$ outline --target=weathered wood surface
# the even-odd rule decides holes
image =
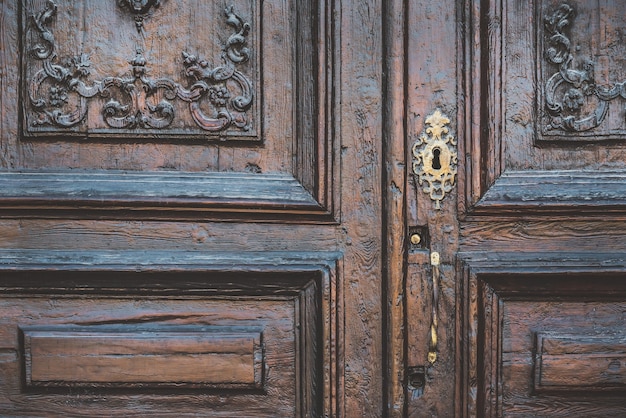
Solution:
[[[462,254],[464,274],[463,289],[465,320],[460,326],[467,338],[463,343],[463,363],[466,371],[464,385],[468,390],[465,394],[463,415],[472,416],[522,416],[530,414],[564,416],[570,413],[583,416],[606,416],[624,414],[623,387],[607,385],[607,378],[614,382],[624,373],[620,369],[611,371],[612,378],[594,366],[600,357],[618,359],[623,349],[622,313],[626,294],[626,283],[622,279],[626,266],[623,253],[575,253],[473,252]],[[538,338],[543,335],[547,338],[566,340],[571,357],[557,358],[537,346]],[[568,390],[539,385],[537,379],[542,373],[566,369],[575,364],[581,366],[573,373],[565,372],[549,376],[552,381],[570,385]],[[542,370],[541,358],[548,359],[547,369]]]
[[[144,388],[166,386],[179,388],[198,387],[231,388],[262,388],[263,357],[260,331],[235,332],[225,329],[151,330],[143,329],[128,325],[122,325],[115,328],[105,329],[76,328],[71,326],[50,328],[22,328],[26,387],[90,387],[129,388],[135,386]]]
[[[575,399],[552,392],[538,395],[533,392],[533,334],[537,327],[586,338],[592,331],[587,315],[610,331],[619,327],[622,318],[625,231],[624,151],[619,97],[610,100],[611,111],[600,135],[562,135],[547,142],[542,129],[546,79],[557,67],[545,62],[543,21],[563,0],[512,1],[302,1],[271,0],[240,3],[252,22],[248,41],[254,56],[246,66],[257,86],[252,140],[236,141],[228,134],[191,139],[182,134],[129,129],[108,139],[103,132],[74,132],[80,137],[24,135],[21,79],[33,75],[18,66],[37,61],[20,49],[38,38],[20,38],[19,23],[28,24],[16,0],[0,3],[0,182],[0,263],[3,303],[32,326],[70,323],[96,306],[100,321],[124,326],[150,317],[192,326],[200,315],[210,315],[208,322],[229,326],[245,317],[252,324],[271,320],[273,307],[280,306],[281,336],[290,348],[267,352],[267,378],[281,379],[285,387],[262,394],[204,393],[177,390],[91,391],[69,395],[56,391],[22,391],[15,321],[5,327],[7,341],[16,343],[0,351],[0,371],[5,377],[1,413],[40,415],[56,409],[67,415],[163,414],[229,416],[431,416],[566,415],[624,415],[623,406],[610,394],[599,399],[593,390]],[[439,212],[411,174],[411,148],[425,127],[425,118],[438,108],[451,118],[450,133],[458,139],[459,162],[458,187],[446,196]],[[587,26],[591,35],[580,38],[580,53],[596,61],[596,82],[604,86],[623,81],[623,43],[620,29],[624,19],[619,0],[596,4],[567,0],[577,8],[576,28]],[[144,55],[157,69],[147,78],[170,77],[183,84],[184,76],[170,59],[191,37],[198,50],[208,50],[202,36],[193,37],[193,29],[210,23],[224,10],[162,14],[175,3],[163,0],[158,12],[145,17],[144,38],[156,47]],[[83,3],[57,1],[62,7],[70,4],[75,25],[53,27],[59,46],[72,39],[77,53],[88,47],[107,48],[108,56],[138,37],[132,18],[129,32],[82,41],[90,33],[110,34],[112,4],[98,4],[88,17]],[[428,251],[441,253],[438,361],[430,368],[426,363],[431,317],[432,271]],[[94,55],[94,79],[128,70],[130,56],[107,60]],[[429,246],[416,250],[407,241],[409,226],[428,230]],[[425,385],[420,390],[407,371],[421,369]],[[260,400],[263,396],[281,398],[274,411]],[[28,0],[28,7],[43,8],[45,0]],[[284,362],[284,367],[273,367],[272,352]],[[146,303],[153,308],[148,317],[141,316]],[[158,51],[168,39],[173,50]],[[206,29],[205,36],[219,32],[217,26]],[[520,350],[508,351],[514,339]],[[92,109],[90,119],[102,116]]]
[[[21,171],[0,174],[0,179],[5,185],[0,196],[0,216],[7,218],[18,216],[22,217],[75,218],[122,219],[126,218],[168,220],[202,219],[235,220],[247,219],[285,221],[291,216],[302,222],[334,222],[330,213],[293,176],[282,174],[213,173],[147,172],[118,172],[114,171],[62,172]]]
[[[344,2],[340,3],[341,15],[339,23],[341,44],[340,51],[341,68],[338,76],[341,81],[339,119],[335,119],[341,140],[341,181],[342,198],[341,205],[342,226],[346,233],[347,245],[342,267],[344,276],[345,326],[343,333],[345,356],[342,362],[344,394],[337,394],[345,399],[344,411],[338,411],[339,415],[351,416],[376,417],[382,415],[384,394],[383,378],[384,372],[380,365],[383,354],[383,329],[382,282],[383,244],[381,230],[383,219],[383,192],[382,188],[383,170],[382,120],[383,104],[381,96],[382,86],[381,62],[377,57],[382,56],[381,17],[382,1],[369,1],[362,2]]]
[[[624,416],[623,391],[618,385],[611,387],[608,381],[619,382],[625,374],[621,364],[611,363],[621,346],[625,294],[623,248],[626,241],[624,173],[624,119],[620,116],[623,99],[594,96],[606,86],[621,86],[624,78],[622,30],[624,23],[623,4],[619,1],[602,2],[539,0],[527,2],[504,1],[464,2],[460,15],[465,30],[459,39],[460,55],[459,135],[460,140],[459,213],[459,269],[457,273],[458,329],[457,416]],[[566,335],[575,349],[569,358],[535,351],[536,334]],[[566,78],[574,74],[587,77],[596,87],[578,104],[548,107],[548,101],[563,103],[584,85],[572,86]],[[604,121],[588,119],[590,130],[576,131],[582,124],[552,128],[546,122],[558,124],[569,116],[578,121],[606,104],[609,110]],[[597,350],[584,342],[603,337],[613,342],[611,349]],[[552,61],[551,53],[565,57],[563,67]],[[548,385],[541,387],[537,380],[545,375]],[[546,359],[546,369],[542,369],[541,359]],[[576,367],[577,379],[570,368]]]
[[[457,206],[456,184],[441,202],[441,210],[435,209],[435,202],[422,190],[427,184],[419,185],[417,176],[413,172],[414,157],[412,149],[429,127],[425,120],[438,109],[450,119],[449,134],[460,142],[458,127],[462,119],[457,118],[457,39],[461,26],[457,20],[457,4],[452,1],[436,2],[408,2],[406,16],[406,112],[406,135],[405,154],[407,174],[406,182],[407,226],[424,226],[428,231],[430,243],[426,249],[408,253],[405,287],[407,319],[406,324],[407,367],[424,367],[424,388],[407,387],[406,399],[407,407],[406,414],[410,417],[437,416],[455,416],[455,406],[452,396],[455,391],[454,373],[456,368],[455,287],[454,261],[458,247]],[[429,250],[439,252],[441,260],[439,287],[437,339],[437,361],[431,366],[427,359],[431,337],[430,332],[433,307],[433,270],[429,262]]]
[[[537,337],[534,366],[535,370],[535,378],[534,387],[536,391],[579,391],[583,392],[594,391],[626,391],[626,375],[622,370],[626,361],[626,337],[622,335],[596,335],[592,336],[584,335],[538,333]]]
[[[405,159],[405,134],[406,105],[405,88],[406,82],[405,59],[405,36],[407,25],[406,3],[399,1],[388,1],[383,11],[383,39],[385,55],[383,62],[385,108],[383,112],[384,119],[383,140],[385,146],[383,180],[383,190],[385,202],[385,211],[383,232],[384,270],[386,297],[384,308],[385,320],[382,328],[386,338],[386,351],[383,363],[386,380],[384,385],[386,392],[384,397],[387,417],[403,417],[405,412],[407,374],[405,337],[406,327],[405,261],[407,232],[406,217],[407,192],[406,181],[407,175]]]
[[[601,211],[594,211],[586,203],[595,197],[612,200],[610,209],[604,216],[623,218],[625,207],[620,183],[611,181],[624,174],[624,148],[622,144],[625,124],[620,120],[621,129],[613,129],[612,142],[602,135],[611,130],[604,125],[618,123],[614,109],[600,127],[583,132],[586,143],[580,144],[577,131],[561,135],[558,142],[536,142],[543,137],[541,125],[545,123],[545,93],[547,76],[559,69],[544,62],[547,52],[539,48],[549,48],[549,32],[544,28],[545,20],[554,14],[560,5],[567,3],[577,10],[570,18],[570,23],[576,19],[594,23],[567,30],[567,35],[577,38],[578,50],[569,51],[576,55],[572,65],[581,71],[586,60],[594,63],[598,85],[606,86],[620,85],[624,80],[620,32],[624,24],[621,1],[610,1],[600,6],[577,1],[538,1],[521,4],[513,2],[466,3],[465,18],[473,36],[464,38],[464,93],[461,104],[468,104],[464,111],[466,122],[459,135],[466,138],[460,145],[469,158],[460,162],[465,169],[465,178],[460,179],[465,196],[461,209],[471,213],[476,202],[478,213],[485,209],[491,217],[498,211],[508,215],[523,216],[533,213],[532,202],[542,200],[541,187],[545,186],[547,196],[555,196],[554,176],[567,175],[570,170],[574,176],[570,184],[562,183],[557,194],[565,199],[560,206],[557,198],[552,202],[544,201],[545,207],[538,215],[552,215],[561,210],[567,212],[567,205],[581,206],[580,212],[600,217]],[[529,210],[517,198],[527,182],[538,186],[529,197]],[[586,98],[579,115],[590,113],[599,105],[600,100],[591,95]],[[508,188],[504,186],[520,176],[526,177]],[[622,97],[608,105],[619,109]],[[506,194],[511,196],[511,201],[506,203],[498,198]],[[546,73],[545,79],[534,82],[542,70]],[[607,55],[604,48],[610,48],[612,52]],[[492,187],[496,196],[489,196]],[[593,187],[594,177],[599,187]],[[585,177],[591,184],[584,184]]]
[[[233,412],[243,415],[276,416],[294,416],[298,397],[294,364],[304,353],[295,336],[295,321],[307,322],[304,318],[295,317],[294,298],[214,299],[191,297],[103,297],[79,295],[72,296],[70,292],[48,291],[38,295],[3,297],[0,302],[3,363],[0,368],[3,378],[0,407],[4,414],[22,416],[47,414],[77,416],[102,415],[102,402],[106,402],[107,416],[121,416],[132,414],[162,413],[172,408],[178,408],[183,416],[195,414],[202,410],[209,411],[215,416],[232,416]],[[87,385],[79,389],[71,385],[50,390],[36,385],[25,391],[21,387],[23,355],[10,356],[21,351],[18,325],[26,329],[40,327],[42,323],[49,327],[90,329],[93,336],[97,333],[96,329],[109,328],[127,329],[130,333],[126,339],[117,341],[128,346],[128,338],[141,339],[160,327],[182,332],[205,327],[204,338],[210,335],[210,328],[221,329],[237,327],[263,330],[264,338],[265,373],[262,379],[264,391],[233,387],[226,393],[206,388],[199,390],[193,388],[203,368],[187,373],[170,369],[185,358],[189,361],[201,361],[200,352],[184,354],[182,350],[166,350],[168,339],[160,339],[161,345],[154,348],[172,362],[162,366],[169,370],[161,373],[159,368],[139,367],[139,363],[145,360],[149,345],[140,345],[137,349],[120,359],[126,362],[126,371],[115,377],[115,358],[110,355],[99,357],[98,352],[91,349],[89,355],[78,358],[76,353],[71,357],[65,349],[66,357],[51,364],[51,370],[41,370],[47,363],[33,363],[31,371],[37,374],[30,377],[42,379],[51,373],[88,382],[96,379],[96,385]],[[174,375],[181,376],[180,387],[159,390],[139,387],[121,389],[119,376],[126,376],[123,381],[134,380],[132,373],[145,375],[143,383],[150,383]],[[92,368],[79,366],[97,366],[99,358],[106,363],[107,370],[101,373]],[[83,354],[89,346],[72,344],[70,339],[64,337],[65,342]],[[102,353],[114,349],[110,341],[97,349]],[[43,349],[50,345],[40,341],[33,349]],[[42,353],[33,357],[31,345],[31,361],[42,360]],[[232,372],[226,371],[218,380],[222,380]],[[71,367],[67,370],[57,368],[64,364]],[[202,344],[203,350],[210,350],[210,345]],[[117,381],[101,382],[108,377]]]

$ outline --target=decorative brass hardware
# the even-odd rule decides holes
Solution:
[[[455,149],[450,147],[456,145],[456,139],[450,134],[447,126],[451,120],[437,108],[434,113],[427,117],[425,123],[430,126],[422,133],[412,149],[414,159],[412,168],[414,174],[418,176],[418,183],[423,186],[423,191],[428,194],[435,203],[435,209],[441,209],[441,202],[447,194],[452,190],[457,172],[458,157]]]
[[[439,284],[440,276],[439,266],[440,262],[440,254],[437,252],[431,252],[430,259],[432,270],[432,317],[430,331],[430,336],[429,349],[427,358],[429,363],[432,365],[436,362],[437,357],[438,343],[437,337],[438,317]]]

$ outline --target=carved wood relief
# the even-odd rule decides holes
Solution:
[[[626,21],[621,0],[587,1],[577,0],[534,0],[526,2],[490,0],[479,3],[467,0],[464,18],[469,28],[458,39],[464,46],[465,59],[464,96],[460,97],[458,119],[467,121],[458,128],[459,146],[459,170],[459,192],[466,196],[458,209],[469,216],[496,216],[504,218],[538,216],[576,216],[623,217],[626,210],[622,163],[626,157],[626,59]]]
[[[210,15],[212,28],[190,26],[186,34],[180,28],[173,34],[166,18],[185,6],[172,2],[151,0],[106,2],[77,2],[25,0],[23,21],[24,75],[25,109],[24,134],[28,136],[77,134],[83,136],[96,135],[114,137],[133,135],[157,135],[195,137],[243,137],[248,140],[257,138],[257,118],[255,108],[256,65],[254,61],[254,42],[250,42],[252,26],[248,16],[254,16],[254,4],[230,6]],[[117,16],[116,26],[108,25],[104,27],[95,20],[102,13]],[[171,37],[180,37],[184,40],[169,47]],[[74,27],[85,36],[79,40],[71,31]]]
[[[624,40],[626,36],[626,23],[623,12],[606,10],[589,4],[595,2],[577,2],[567,1],[556,5],[552,2],[544,2],[541,13],[543,24],[537,24],[539,31],[538,40],[544,44],[537,53],[542,55],[540,77],[543,94],[540,105],[541,131],[545,139],[571,139],[600,140],[620,137],[626,134],[626,48]]]
[[[335,131],[329,127],[340,100],[331,94],[335,87],[334,44],[335,23],[326,1],[236,0],[217,2],[202,0],[17,0],[5,3],[2,15],[5,52],[0,59],[2,119],[0,170],[4,192],[0,199],[0,212],[17,210],[21,217],[27,212],[65,217],[84,208],[75,199],[86,198],[99,217],[158,219],[270,219],[293,222],[335,221],[333,178],[337,177],[335,161]],[[27,197],[30,190],[40,197]]]

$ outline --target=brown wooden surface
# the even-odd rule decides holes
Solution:
[[[460,122],[460,164],[464,174],[459,176],[459,244],[457,280],[457,416],[620,416],[626,413],[619,383],[625,374],[620,359],[623,334],[624,279],[624,212],[625,194],[622,189],[624,141],[623,97],[608,99],[595,94],[624,82],[621,30],[625,24],[622,1],[602,2],[535,0],[527,2],[504,1],[466,2],[459,11],[465,29],[459,39],[462,63],[458,109]],[[573,120],[581,120],[606,104],[609,113],[594,127],[580,131],[566,125],[553,129],[547,125],[571,116]],[[579,104],[549,107],[548,99],[564,104],[587,83],[594,86]],[[545,341],[562,341],[570,352],[557,354],[537,343]],[[588,80],[579,85],[568,83],[572,74],[587,76]],[[566,55],[563,66],[550,60],[553,51]],[[563,22],[561,12],[572,9]],[[559,80],[555,90],[549,81]],[[593,62],[593,75],[586,65]]]
[[[249,128],[202,131],[185,100],[151,93],[149,79],[189,87],[182,50],[201,56],[205,70],[225,64],[234,32],[226,6],[192,0],[148,2],[149,11],[134,14],[120,2],[54,0],[59,9],[37,28],[37,12],[51,7],[47,0],[13,0],[0,3],[0,308],[4,314],[0,323],[0,415],[93,415],[366,417],[491,416],[624,416],[622,362],[624,285],[625,156],[623,2],[585,2],[581,0],[483,1],[236,0],[232,5],[251,26],[240,33],[251,55],[233,66],[252,82],[253,100],[245,111]],[[90,99],[85,119],[69,129],[50,122],[33,128],[34,116],[45,118],[30,101],[31,83],[46,65],[69,67],[68,58],[88,52],[92,66],[86,84],[110,77],[131,77],[138,46],[149,71],[132,82],[153,106],[161,99],[173,101],[175,122],[157,129],[142,120],[122,128],[110,126],[101,110],[111,100],[129,99],[120,89]],[[241,372],[243,386],[220,387],[224,372],[208,378],[193,367],[203,359],[189,352],[212,346],[210,333],[201,333],[199,348],[181,336],[205,328],[258,330],[262,337],[261,379],[252,390],[248,372]],[[448,116],[458,158],[456,184],[437,208],[414,174],[412,147],[427,127],[426,120],[437,108]],[[77,356],[36,334],[35,345],[93,369],[91,382],[79,369],[58,366],[51,375],[24,361],[26,331],[61,328]],[[152,342],[127,358],[131,376],[125,379],[110,366],[103,373],[94,370],[119,360],[95,356],[82,337],[102,339],[111,334],[128,349],[144,332]],[[433,306],[432,251],[440,253],[437,362],[427,363]],[[559,123],[562,117],[581,118],[606,105],[608,111],[598,125],[582,132]],[[140,357],[160,357],[192,368],[146,374]],[[548,49],[566,36],[573,59],[560,65]],[[574,348],[567,355],[537,348],[538,335]],[[36,90],[54,107],[53,77],[50,73]],[[565,3],[575,10],[566,23],[545,26]],[[209,75],[200,81],[214,87],[237,88],[232,76],[225,86]],[[164,353],[159,341],[179,340],[182,350]],[[577,381],[569,366],[582,369],[585,385]],[[416,230],[426,239],[417,246],[409,241]],[[208,115],[213,106],[206,96],[200,108]],[[50,41],[58,56],[42,57]],[[74,91],[60,110],[77,103]],[[565,105],[548,109],[548,98]],[[580,86],[565,77],[585,78]]]
[[[622,371],[626,357],[625,337],[617,335],[598,336],[537,334],[537,339],[535,367],[535,390],[612,390],[623,390],[626,385],[626,379]]]
[[[123,387],[127,384],[178,384],[180,388],[188,384],[213,385],[217,387],[240,386],[261,386],[262,358],[259,333],[237,334],[217,331],[209,332],[205,331],[187,332],[145,331],[122,326],[118,329],[109,331],[60,329],[23,329],[26,385],[31,386],[55,386],[106,385]]]
[[[171,126],[152,130],[143,122],[122,129],[108,126],[100,110],[110,97],[100,96],[88,100],[89,111],[84,121],[68,129],[54,125],[31,129],[33,111],[27,89],[46,59],[36,58],[37,45],[49,43],[36,27],[37,14],[53,4],[42,0],[14,0],[1,4],[0,63],[0,164],[6,180],[0,227],[7,234],[0,244],[8,273],[0,281],[13,312],[2,331],[10,343],[1,353],[4,382],[0,411],[10,415],[98,415],[160,414],[182,416],[382,416],[383,409],[382,196],[382,48],[381,3],[254,1],[234,1],[235,10],[251,25],[246,40],[251,58],[237,68],[254,83],[254,100],[248,112],[252,126],[246,131],[200,132],[181,100],[173,99],[177,118]],[[211,322],[238,327],[242,316],[262,329],[265,346],[264,395],[244,389],[211,387],[208,394],[196,388],[104,388],[91,388],[82,400],[62,388],[25,389],[17,355],[20,311],[33,327],[74,324],[45,315],[84,298],[79,313],[101,312],[102,320],[114,328],[165,317],[181,326],[195,326],[186,303],[213,314]],[[131,62],[139,45],[147,63],[149,80],[168,79],[185,87],[181,49],[202,56],[208,68],[216,68],[234,30],[226,21],[225,5],[163,1],[138,19],[118,3],[56,1],[57,13],[41,21],[54,37],[57,55],[49,63],[64,66],[67,58],[83,52],[93,54],[89,83],[111,77],[131,76]],[[284,347],[276,363],[270,359],[270,344]],[[281,337],[270,335],[274,318],[281,323]],[[154,312],[144,318],[140,305],[154,303]],[[111,309],[129,296],[121,314]],[[37,93],[47,96],[50,76]],[[125,94],[115,89],[111,99],[122,100]],[[243,279],[250,272],[261,272],[261,278]],[[266,385],[273,378],[290,386]],[[310,270],[320,271],[312,283]],[[71,92],[68,106],[77,102]]]

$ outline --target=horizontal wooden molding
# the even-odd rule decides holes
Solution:
[[[281,174],[255,174],[226,172],[212,173],[78,171],[23,171],[0,173],[0,183],[4,184],[0,192],[0,217],[74,218],[178,220],[256,220],[306,222],[335,222],[328,211],[292,176]]]
[[[620,171],[567,170],[569,171],[508,171],[503,173],[487,190],[470,212],[470,216],[508,217],[528,217],[532,216],[577,218],[592,216],[626,217],[626,172]]]

